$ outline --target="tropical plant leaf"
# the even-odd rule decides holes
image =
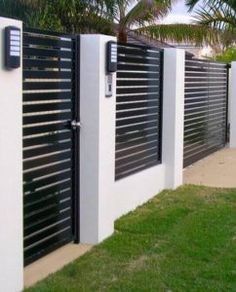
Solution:
[[[183,42],[194,43],[197,45],[208,44],[214,44],[219,43],[221,35],[220,32],[211,28],[207,28],[200,25],[184,24],[171,24],[167,25],[152,25],[145,27],[140,28],[135,31],[138,33],[140,33],[152,38],[157,39],[163,41],[169,41],[181,43]]]
[[[148,22],[150,23],[156,19],[162,18],[167,15],[168,12],[170,12],[172,5],[175,1],[171,0],[141,0],[131,9],[121,21],[120,26],[121,24],[121,28],[127,27],[131,27],[131,25],[143,25]]]

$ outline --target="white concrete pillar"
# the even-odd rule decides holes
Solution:
[[[164,54],[163,97],[163,133],[162,156],[162,161],[166,166],[166,188],[175,188],[182,185],[183,177],[183,154],[184,132],[184,86],[185,64],[185,51],[180,49],[169,48],[164,50]]]
[[[1,87],[0,96],[0,290],[6,292],[17,292],[23,290],[23,198],[22,175],[22,67],[12,70],[6,70],[4,66],[4,28],[7,26],[14,26],[22,29],[22,22],[0,17],[0,89]]]
[[[102,240],[113,233],[114,228],[113,199],[115,160],[115,129],[116,77],[113,73],[113,92],[112,97],[105,97],[105,82],[106,46],[107,42],[111,40],[116,41],[116,38],[102,35],[81,35],[80,70],[80,111],[81,123],[80,146],[80,241],[83,243],[90,243],[94,244]]]
[[[230,148],[236,148],[236,62],[232,62],[231,65],[231,69],[229,81],[229,115],[230,133]]]

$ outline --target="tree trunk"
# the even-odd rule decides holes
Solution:
[[[118,34],[118,41],[122,43],[127,43],[127,32],[123,30],[121,31],[119,31]]]

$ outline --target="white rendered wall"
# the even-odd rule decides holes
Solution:
[[[184,102],[184,67],[185,54],[183,50],[171,49],[165,50],[164,65],[164,75],[166,79],[164,83],[163,128],[163,163],[116,181],[115,180],[115,109],[116,101],[115,92],[116,86],[115,82],[116,74],[113,75],[113,95],[110,99],[105,97],[105,45],[112,37],[97,35],[82,35],[81,40],[81,63],[80,94],[81,102],[80,107],[81,119],[80,172],[81,170],[80,187],[80,240],[84,243],[97,243],[113,233],[115,219],[139,206],[166,188],[175,188],[182,184],[183,156],[183,124]]]
[[[230,148],[236,148],[236,62],[232,62],[231,65],[231,69],[229,83],[229,114],[230,132]]]
[[[22,68],[6,71],[4,67],[4,28],[9,25],[23,28],[20,21],[13,20],[0,17],[0,291],[9,292],[17,292],[22,290],[23,286],[23,210],[22,163]]]
[[[154,166],[150,168],[129,176],[125,178],[119,180],[115,182],[115,190],[114,197],[115,201],[114,216],[114,220],[134,209],[138,206],[146,202],[153,197],[166,188],[165,181],[166,168],[164,164],[159,164],[161,165]]]
[[[116,40],[115,38],[102,35],[81,35],[80,70],[81,74],[80,83],[80,116],[81,120],[80,147],[80,241],[88,243],[97,243],[113,233],[114,228],[113,215],[113,205],[114,201],[113,196],[114,191],[115,145],[115,95],[116,89],[115,74],[113,74],[113,94],[110,98],[105,97],[105,69],[106,43],[111,40]]]
[[[175,188],[182,185],[183,177],[183,152],[184,130],[184,87],[185,65],[185,51],[180,49],[169,48],[164,50],[164,74],[163,79],[164,81],[163,88],[163,151],[162,161],[166,166],[166,187]]]

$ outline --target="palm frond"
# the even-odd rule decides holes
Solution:
[[[151,38],[157,39],[161,41],[169,41],[181,43],[185,42],[190,43],[195,43],[196,45],[209,44],[214,44],[219,43],[221,36],[221,32],[211,28],[207,28],[200,25],[186,24],[172,24],[168,25],[152,25],[135,30],[137,32],[145,35]]]
[[[200,8],[196,13],[196,15],[197,23],[205,27],[210,27],[217,30],[220,30],[222,34],[222,39],[221,37],[222,44],[226,47],[227,47],[236,41],[236,9],[233,8],[234,3],[231,1],[228,1],[228,3],[217,7],[210,5],[204,8]],[[229,2],[231,2],[231,5],[227,5],[229,4]]]
[[[220,4],[221,5],[225,2],[227,2],[227,0],[200,0],[202,1],[198,0],[185,0],[186,7],[187,5],[189,9],[189,11],[192,11],[195,7],[197,4],[201,4],[202,7],[205,7],[209,5],[217,6],[217,8]]]
[[[132,25],[142,25],[147,22],[151,22],[155,20],[157,18],[161,18],[165,16],[170,11],[172,4],[175,1],[171,0],[140,0],[126,15],[126,16],[121,19],[120,25],[123,29],[125,27],[129,27]]]

